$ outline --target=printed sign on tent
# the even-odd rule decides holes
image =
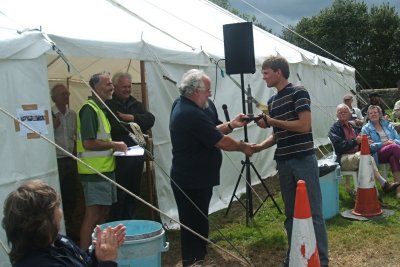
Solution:
[[[35,104],[28,105],[22,105],[22,108],[16,110],[17,118],[22,122],[36,131],[42,134],[48,134],[48,130],[46,124],[49,124],[48,111],[43,108],[45,107],[39,107]],[[39,135],[35,133],[17,121],[15,121],[15,128],[18,133],[19,131],[19,136],[27,136],[28,139],[39,138]]]

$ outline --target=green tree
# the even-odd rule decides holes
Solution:
[[[383,4],[378,7],[372,7],[370,13],[367,6],[363,1],[351,0],[335,0],[331,7],[323,10],[317,15],[310,18],[302,18],[297,25],[288,27],[290,30],[284,29],[281,37],[286,40],[307,50],[327,57],[338,61],[340,59],[357,69],[357,79],[362,88],[380,88],[393,87],[399,76],[400,41],[399,36],[400,17],[393,7],[388,4]],[[295,31],[299,35],[294,34],[291,30]],[[308,41],[298,35],[304,36]]]
[[[364,75],[376,83],[376,86],[381,88],[386,87],[395,87],[396,82],[400,77],[400,18],[394,7],[390,7],[388,4],[384,4],[378,7],[372,7],[371,10],[369,20],[370,25],[369,38],[369,45],[366,52],[368,56],[365,63],[366,68],[363,71]]]
[[[231,8],[230,2],[227,0],[210,0],[210,1],[223,8],[227,10],[230,10]]]

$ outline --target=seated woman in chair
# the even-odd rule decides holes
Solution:
[[[367,112],[367,115],[369,119],[369,122],[363,126],[362,131],[363,134],[367,134],[369,138],[372,142],[370,145],[370,149],[373,154],[377,163],[389,163],[391,167],[392,173],[396,181],[400,183],[400,137],[399,135],[391,123],[387,121],[383,118],[383,114],[380,106],[370,105]],[[397,198],[400,198],[400,186],[397,189]]]
[[[329,132],[329,136],[337,156],[336,161],[340,164],[342,171],[357,171],[359,166],[360,156],[360,149],[361,137],[357,131],[349,121],[351,114],[351,112],[348,106],[342,103],[337,106],[336,111],[336,115],[338,119],[332,126]],[[385,178],[383,178],[379,172],[372,157],[372,161],[375,179],[379,182],[382,187],[382,190],[386,193],[396,190],[399,187],[400,183],[388,183]]]

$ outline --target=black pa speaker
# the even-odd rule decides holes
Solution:
[[[254,51],[253,30],[251,22],[246,22],[242,23],[227,24],[223,25],[224,42],[225,60],[226,73],[229,74],[255,73],[255,60]]]

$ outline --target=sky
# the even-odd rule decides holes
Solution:
[[[270,0],[229,0],[231,7],[236,9],[241,13],[256,16],[258,21],[267,27],[272,29],[272,32],[277,35],[281,34],[282,27],[279,23],[274,21],[275,20],[286,26],[290,25],[294,26],[302,17],[311,17],[319,14],[320,11],[331,6],[334,0],[276,0],[278,1]],[[366,3],[369,8],[373,6],[379,6],[383,3],[389,3],[389,5],[395,7],[398,13],[400,14],[400,0],[365,0],[362,2]]]

